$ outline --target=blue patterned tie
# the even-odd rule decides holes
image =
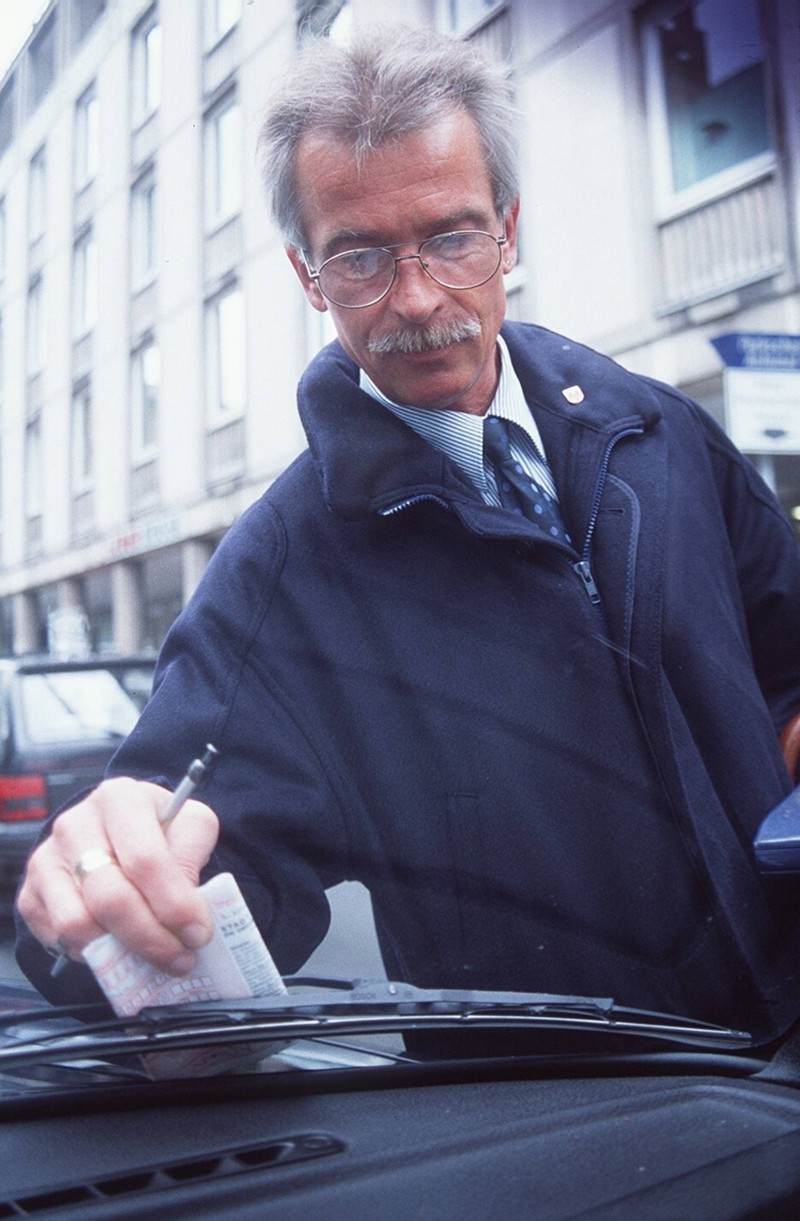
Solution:
[[[495,469],[498,494],[503,507],[530,520],[548,536],[569,543],[570,539],[560,514],[557,502],[530,477],[512,455],[510,447],[510,422],[495,416],[487,416],[484,422],[484,453]]]

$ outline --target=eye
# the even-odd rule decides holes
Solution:
[[[329,264],[329,270],[349,280],[368,280],[386,271],[387,266],[392,263],[392,256],[386,251],[379,248],[366,248],[347,252],[333,258]]]
[[[425,244],[424,250],[429,256],[448,261],[457,261],[474,254],[479,241],[476,244],[476,234],[472,231],[457,231],[435,237]]]

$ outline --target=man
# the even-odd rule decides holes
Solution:
[[[235,875],[282,971],[297,970],[327,930],[326,888],[349,877],[369,887],[387,973],[429,986],[509,987],[596,995],[746,1027],[763,1039],[783,1031],[799,1012],[794,896],[768,892],[756,872],[750,844],[760,820],[790,789],[777,735],[800,707],[800,559],[790,526],[755,472],[695,403],[541,327],[504,324],[504,279],[516,260],[519,206],[506,81],[460,42],[396,30],[345,49],[319,42],[303,55],[264,123],[265,176],[293,266],[313,307],[331,312],[340,338],[311,363],[298,392],[309,448],[229,533],[163,648],[155,696],[96,793],[59,815],[32,858],[19,896],[21,964],[45,993],[66,1000],[91,987],[80,949],[106,928],[150,960],[180,975],[209,933],[196,879],[228,867]],[[157,821],[185,764],[209,740],[221,753],[200,801],[190,801],[165,835]],[[48,971],[55,946],[73,961],[54,981]]]

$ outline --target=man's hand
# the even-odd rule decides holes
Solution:
[[[56,818],[49,838],[32,853],[18,898],[18,911],[38,940],[80,962],[82,948],[104,932],[112,932],[126,947],[167,972],[179,975],[192,970],[196,951],[210,939],[211,925],[207,908],[197,889],[201,869],[207,863],[219,835],[216,815],[200,801],[188,800],[166,830],[158,822],[172,795],[158,785],[120,777],[102,782],[88,797]],[[83,860],[85,871],[76,868]]]

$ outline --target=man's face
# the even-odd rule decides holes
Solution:
[[[414,253],[420,241],[451,230],[474,229],[501,236],[504,225],[495,210],[489,178],[474,121],[466,112],[456,111],[430,126],[369,153],[360,172],[350,151],[329,136],[309,134],[299,144],[296,168],[310,263],[315,269],[335,254],[361,247],[409,245],[394,254]],[[311,304],[318,310],[330,309],[342,346],[389,399],[419,407],[456,409],[482,415],[491,401],[498,381],[497,335],[505,315],[505,294],[502,276],[515,264],[517,203],[504,218],[508,244],[502,247],[502,268],[484,285],[468,290],[445,289],[428,276],[417,259],[399,262],[393,287],[379,303],[351,310],[327,302],[297,251],[288,252]],[[372,346],[398,332],[425,332],[426,328],[465,324],[480,325],[480,333],[420,353],[380,352]]]

